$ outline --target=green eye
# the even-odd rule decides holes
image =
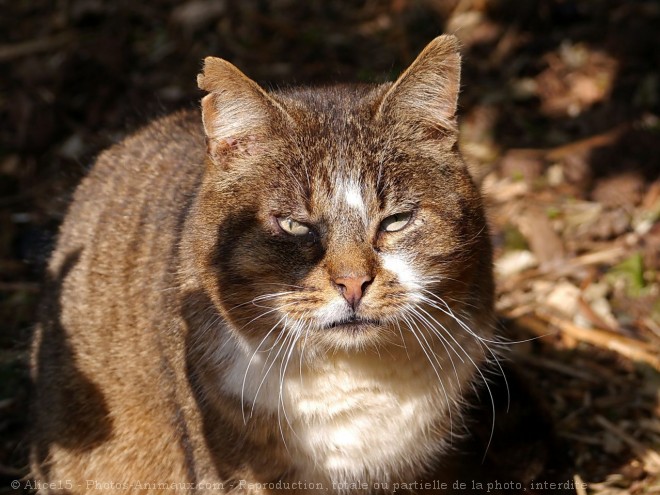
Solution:
[[[277,221],[280,227],[287,233],[291,235],[298,236],[302,236],[307,235],[310,231],[309,227],[288,217],[284,218],[277,218]]]
[[[380,226],[380,230],[388,232],[395,232],[401,230],[408,225],[412,217],[412,212],[405,212],[389,216],[382,221]]]

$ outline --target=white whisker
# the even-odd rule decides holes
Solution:
[[[241,388],[241,407],[244,425],[247,421],[245,414],[245,408],[244,395],[247,378],[250,367],[260,348],[267,339],[280,323],[280,322],[287,317],[284,314],[267,333],[256,348],[249,360],[244,375]],[[256,394],[254,399],[256,402]]]
[[[450,435],[453,435],[453,425],[451,407],[451,403],[442,378],[439,373],[424,345],[417,335],[413,326],[418,328],[414,320],[409,319],[407,315],[403,313],[402,318],[408,324],[408,328],[419,344],[421,349],[427,358],[437,378],[446,400],[450,426]],[[438,360],[436,355],[434,353],[434,358],[442,370],[442,367]],[[428,350],[432,352],[430,348]]]
[[[258,306],[255,302],[262,301],[272,299],[285,295],[290,294],[296,291],[283,291],[285,292],[272,293],[264,294],[257,296],[249,301],[236,305],[226,311],[230,312],[240,307],[252,304],[253,305]]]
[[[252,418],[258,397],[260,391],[267,378],[267,377],[275,363],[281,352],[283,347],[284,346],[280,345],[278,350],[264,374],[256,390],[251,409],[250,414],[250,418]],[[267,365],[273,350],[277,344],[282,338],[285,335],[288,322],[288,318],[285,314],[284,319],[284,325],[277,338],[270,350],[266,359],[264,367]]]
[[[301,386],[303,381],[302,376],[303,361],[304,357],[303,358],[305,348],[309,337],[309,332],[312,324],[308,321],[305,325],[305,333],[303,341],[302,347],[299,354],[299,368],[300,380]],[[306,321],[307,312],[304,312],[300,321]]]
[[[288,351],[285,351],[285,355],[280,365],[279,402],[282,407],[282,412],[289,428],[296,438],[298,436],[295,431],[287,414],[284,399],[284,381],[288,366],[302,332],[301,327],[302,325],[300,321],[296,321],[290,332],[291,336],[288,346]],[[286,448],[286,441],[284,441],[284,435],[282,430],[279,409],[278,405],[278,421],[280,424],[280,430]]]
[[[460,355],[447,339],[439,332],[425,316],[421,314],[418,310],[424,311],[428,315],[437,323],[440,325],[433,317],[420,307],[413,309],[418,318],[425,323],[428,330],[438,337],[439,340],[444,349],[446,354],[450,361],[456,378],[456,382],[458,385],[460,391],[462,391],[461,386],[461,381],[458,375],[458,371],[454,362],[452,355],[447,346],[449,346],[453,352],[463,363],[464,361]]]
[[[451,333],[445,327],[441,325],[441,327],[447,336],[451,338],[459,347],[474,367],[476,371],[483,381],[488,393],[491,403],[491,411],[492,415],[491,430],[488,442],[484,454],[484,458],[489,448],[493,438],[495,426],[496,412],[494,398],[492,391],[480,367],[475,362],[467,351],[459,344]],[[469,335],[475,338],[478,343],[483,344],[483,347],[490,351],[486,343],[498,343],[494,341],[480,337],[463,322],[456,317],[445,301],[438,296],[426,290],[424,291],[431,294],[446,306],[448,311],[444,310],[429,299],[422,296],[429,304],[454,319],[463,329],[467,331]]]

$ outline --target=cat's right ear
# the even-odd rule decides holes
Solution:
[[[460,61],[459,44],[457,38],[451,35],[442,35],[431,41],[411,64],[391,86],[380,102],[377,115],[392,115],[396,121],[408,122],[417,129],[421,125],[440,131],[440,135],[447,133],[456,133],[456,118],[457,102],[460,86]]]
[[[247,77],[237,68],[225,60],[213,57],[206,57],[203,72],[196,77],[199,88],[210,93],[201,100],[203,124],[207,140],[208,156],[214,163],[224,163],[227,157],[236,153],[254,153],[261,148],[261,142],[267,139],[275,122],[290,119],[286,111],[255,82]]]

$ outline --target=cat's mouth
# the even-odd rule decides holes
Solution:
[[[343,330],[358,331],[362,329],[366,329],[368,327],[379,326],[383,323],[376,319],[366,318],[362,318],[355,316],[352,317],[347,319],[339,320],[331,323],[325,326],[326,330],[334,329]]]

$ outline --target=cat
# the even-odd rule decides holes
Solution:
[[[438,474],[455,438],[468,434],[462,418],[469,391],[484,380],[484,370],[493,360],[494,318],[491,244],[480,195],[459,153],[456,114],[460,82],[460,55],[456,37],[443,35],[433,40],[395,82],[266,91],[225,60],[207,57],[197,83],[205,93],[199,111],[183,111],[158,120],[101,154],[75,194],[47,269],[47,296],[33,344],[32,373],[35,386],[34,431],[31,460],[34,477],[44,494],[52,482],[67,493],[163,491],[185,493],[200,490],[218,493],[244,489],[252,493],[300,492],[392,492]]]

